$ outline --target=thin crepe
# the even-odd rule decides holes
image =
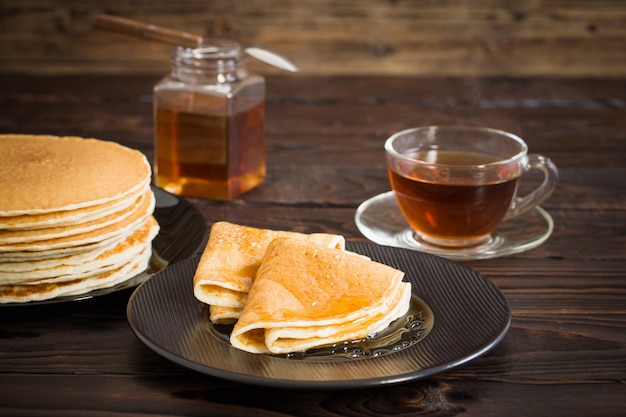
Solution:
[[[256,274],[269,243],[276,238],[285,237],[313,242],[323,246],[338,249],[345,249],[345,239],[339,235],[319,233],[309,234],[287,231],[280,231],[256,228],[225,222],[217,222],[212,226],[208,242],[199,262],[194,278],[194,294],[197,299],[209,305],[223,307],[220,311],[223,315],[227,308],[235,309],[228,313],[232,317],[238,314],[237,310],[241,310],[245,304],[246,297],[252,285]]]
[[[362,339],[386,328],[394,320],[406,314],[410,304],[411,290],[410,283],[403,281],[404,272],[350,252],[329,249],[310,242],[279,238],[270,243],[242,312],[231,333],[230,342],[234,347],[253,353],[271,353],[276,354],[302,351],[316,347],[342,342]]]

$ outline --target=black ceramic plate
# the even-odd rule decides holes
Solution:
[[[159,233],[153,241],[153,252],[148,270],[141,273],[130,279],[112,287],[94,290],[83,294],[68,296],[62,296],[46,300],[23,303],[12,303],[0,304],[0,307],[42,305],[84,300],[116,292],[137,286],[145,281],[153,275],[174,263],[188,258],[195,254],[204,240],[206,231],[206,223],[202,215],[194,206],[182,199],[161,189],[154,187],[152,189],[156,198],[156,204],[154,215],[160,227]]]
[[[193,277],[199,257],[194,257],[161,271],[135,290],[128,303],[127,314],[131,327],[140,340],[162,356],[193,370],[210,375],[240,382],[287,388],[350,388],[403,382],[443,372],[467,362],[485,353],[499,343],[509,328],[511,316],[507,301],[496,286],[476,272],[459,264],[435,256],[404,249],[387,247],[364,242],[347,242],[347,249],[366,255],[375,260],[403,270],[413,289],[412,305],[408,316],[392,326],[406,328],[399,340],[373,347],[372,343],[343,345],[332,351],[310,352],[303,355],[280,356],[248,353],[232,347],[228,341],[228,330],[209,324],[206,305],[196,300],[193,294]]]

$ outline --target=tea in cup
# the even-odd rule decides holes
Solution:
[[[451,248],[466,248],[489,244],[492,234],[503,220],[525,213],[534,208],[548,197],[554,189],[558,180],[558,169],[548,158],[535,154],[528,154],[528,147],[520,137],[510,133],[489,128],[460,126],[428,126],[405,130],[392,135],[385,143],[387,167],[390,183],[400,209],[419,240],[435,246]],[[543,182],[530,193],[520,198],[517,194],[521,177],[532,168],[543,172]]]

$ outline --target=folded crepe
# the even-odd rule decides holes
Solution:
[[[317,347],[362,339],[387,328],[392,321],[406,314],[410,306],[411,290],[410,283],[403,281],[404,272],[350,252],[329,249],[311,242],[278,237],[270,243],[240,316],[231,333],[230,341],[233,346],[248,352],[280,354],[301,351]]]
[[[285,237],[313,242],[326,247],[338,249],[345,249],[345,239],[339,235],[320,233],[309,234],[287,231],[281,231],[256,228],[225,222],[217,222],[212,226],[208,242],[199,262],[194,278],[194,294],[197,299],[210,305],[211,321],[215,323],[226,324],[234,322],[239,316],[244,305],[255,276],[269,243],[276,238]]]
[[[228,325],[233,324],[237,321],[241,314],[242,310],[241,308],[225,307],[214,305],[209,305],[209,318],[211,322],[216,324],[223,325]]]

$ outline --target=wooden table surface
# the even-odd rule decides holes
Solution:
[[[389,134],[408,127],[435,124],[485,125],[517,133],[527,141],[532,152],[548,155],[560,168],[560,182],[554,194],[542,205],[555,220],[552,237],[535,250],[503,258],[464,262],[497,285],[509,301],[513,322],[502,342],[489,353],[462,366],[436,376],[397,385],[339,390],[292,390],[240,384],[197,373],[159,356],[134,336],[125,317],[130,290],[86,301],[42,307],[0,308],[0,415],[21,416],[373,416],[457,415],[478,416],[626,416],[626,79],[553,79],[272,76],[267,79],[267,178],[265,184],[230,203],[191,199],[210,225],[220,219],[258,227],[343,234],[349,240],[365,240],[354,224],[354,214],[359,203],[388,189],[382,144]],[[153,156],[151,90],[158,76],[33,76],[4,74],[0,79],[0,132],[76,135],[117,141]]]

